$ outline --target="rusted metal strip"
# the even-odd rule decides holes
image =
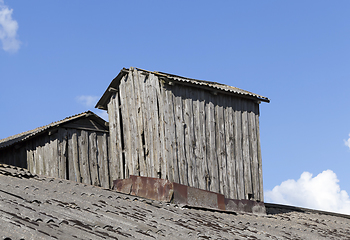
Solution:
[[[115,190],[123,193],[159,201],[170,202],[187,206],[211,209],[215,209],[225,211],[247,212],[257,214],[266,214],[265,206],[263,202],[259,202],[248,200],[227,199],[221,194],[187,186],[182,184],[174,183],[164,179],[136,176],[131,175],[129,179],[121,179],[113,181]]]

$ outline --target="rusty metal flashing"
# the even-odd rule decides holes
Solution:
[[[113,181],[113,190],[123,193],[158,201],[167,202],[189,207],[192,208],[199,208],[231,212],[245,212],[257,214],[266,214],[266,211],[264,203],[250,200],[227,199],[221,194],[196,188],[176,183],[163,179],[130,175],[129,179],[119,179]]]

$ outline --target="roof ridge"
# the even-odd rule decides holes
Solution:
[[[20,133],[13,135],[3,139],[0,139],[0,149],[6,147],[7,147],[17,142],[25,140],[34,135],[43,131],[47,129],[58,125],[67,121],[70,121],[76,119],[85,115],[92,114],[96,116],[98,116],[96,114],[89,110],[84,112],[67,117],[61,120],[55,121],[49,124],[38,127],[34,129],[30,130]],[[1,145],[3,143],[10,142],[8,141],[15,140],[20,137],[24,137],[21,140],[12,142],[12,143]]]

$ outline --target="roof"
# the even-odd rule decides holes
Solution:
[[[34,175],[23,169],[11,166],[0,164],[0,239],[125,239],[129,238],[138,239],[276,239],[347,239],[350,234],[350,220],[347,215],[324,214],[324,212],[282,206],[273,204],[267,205],[267,215],[256,215],[248,213],[228,213],[178,205],[149,200],[104,189],[100,187],[92,186],[65,180]]]
[[[113,93],[112,89],[118,89],[119,84],[122,78],[130,72],[136,70],[142,73],[153,74],[159,78],[163,80],[172,81],[180,83],[180,84],[189,85],[202,88],[211,89],[215,91],[219,91],[238,96],[246,98],[249,98],[265,102],[271,102],[268,98],[245,90],[238,88],[215,82],[200,80],[189,78],[179,76],[162,72],[154,71],[150,71],[137,68],[130,67],[129,69],[123,68],[118,75],[114,78],[105,92],[95,107],[97,108],[107,110],[107,105],[112,93]]]
[[[104,126],[106,122],[101,118],[92,112],[91,111],[87,111],[82,113],[71,116],[59,121],[54,122],[50,124],[27,131],[0,140],[0,149],[3,148],[8,147],[14,144],[27,140],[51,129],[71,122],[80,119],[87,117],[89,117],[98,122],[102,125]],[[106,129],[108,129],[107,126]]]

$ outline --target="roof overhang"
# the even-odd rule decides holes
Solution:
[[[153,72],[137,68],[130,67],[129,69],[123,68],[120,72],[112,81],[98,102],[95,107],[103,110],[107,110],[107,105],[112,94],[118,91],[120,82],[122,78],[130,72],[136,70],[142,72],[146,74],[153,74],[164,81],[171,84],[175,83],[192,87],[204,89],[211,91],[215,94],[219,92],[222,93],[232,95],[243,98],[254,100],[258,102],[265,102],[269,103],[271,101],[268,98],[245,90],[219,83],[215,82],[199,80],[188,78],[166,73],[160,72]]]

